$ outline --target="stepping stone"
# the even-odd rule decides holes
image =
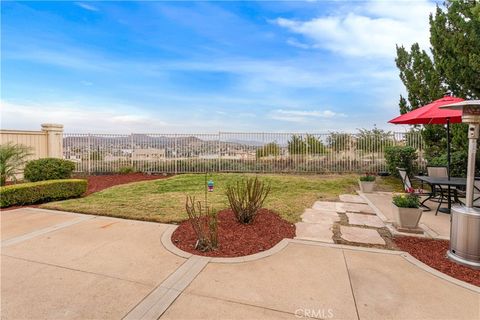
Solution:
[[[341,213],[349,212],[353,212],[370,214],[375,215],[375,213],[373,210],[369,205],[365,204],[345,203],[339,203],[338,207],[337,212],[343,212]]]
[[[318,210],[323,210],[336,211],[336,202],[318,201],[317,201],[313,204],[312,208]]]
[[[385,227],[385,226],[381,219],[376,216],[347,212],[346,214],[348,218],[349,222],[349,224],[358,225],[368,226],[372,227],[381,228]]]
[[[374,244],[385,245],[386,243],[377,231],[373,229],[368,229],[356,227],[340,226],[340,231],[342,235],[342,239],[347,240],[345,241],[367,244]]]
[[[333,235],[332,229],[332,225],[327,223],[308,223],[300,222],[295,224],[296,228],[296,239],[312,240],[324,242],[333,243],[332,237]]]
[[[342,202],[353,203],[358,203],[365,204],[366,202],[361,196],[357,195],[345,194],[343,194],[339,196],[339,198]]]
[[[311,223],[328,223],[332,226],[335,221],[340,221],[340,217],[338,215],[336,211],[325,211],[327,210],[322,211],[313,209],[306,209],[302,215],[302,222]]]

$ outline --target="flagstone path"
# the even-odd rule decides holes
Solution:
[[[372,208],[367,204],[363,198],[357,195],[344,194],[339,196],[340,202],[332,202],[318,201],[310,208],[306,209],[302,215],[302,221],[296,224],[297,229],[296,234],[296,239],[309,240],[331,243],[335,243],[377,247],[382,248],[391,248],[390,237],[391,236],[383,221],[377,216]]]

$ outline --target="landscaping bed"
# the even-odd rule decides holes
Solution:
[[[279,217],[276,213],[267,209],[260,209],[253,223],[246,225],[237,222],[234,214],[231,209],[226,209],[218,212],[218,247],[215,251],[202,252],[195,249],[197,238],[193,228],[191,224],[188,220],[181,223],[173,234],[171,240],[177,247],[184,251],[197,255],[216,257],[233,257],[244,256],[264,251],[271,248],[283,239],[295,237],[295,226]]]
[[[128,174],[120,174],[98,175],[94,175],[82,177],[88,181],[88,185],[87,192],[84,194],[86,195],[103,190],[110,187],[123,184],[134,182],[160,179],[169,177],[166,175],[149,175],[141,173],[132,173]]]
[[[443,240],[425,239],[414,237],[397,237],[393,240],[400,249],[409,253],[417,259],[437,270],[450,276],[477,286],[480,286],[480,270],[475,270],[469,267],[463,266],[451,261],[446,257],[446,253],[449,247],[449,241]]]

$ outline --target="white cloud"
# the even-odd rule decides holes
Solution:
[[[0,105],[0,109],[2,121],[2,128],[9,129],[30,129],[39,128],[41,123],[56,123],[63,124],[66,131],[89,132],[132,132],[130,131],[144,132],[150,130],[158,130],[158,126],[167,126],[166,122],[151,115],[145,114],[130,107],[128,111],[123,111],[127,106],[120,106],[108,108],[104,107],[89,107],[81,106],[73,102],[69,102],[41,104],[32,103],[24,104],[13,103],[2,101]]]
[[[99,10],[98,8],[90,4],[85,3],[81,2],[76,2],[75,4],[80,7],[86,10],[94,12],[98,12]]]
[[[281,18],[275,20],[276,24],[304,37],[312,42],[313,47],[325,49],[338,53],[351,56],[379,58],[378,57],[391,59],[396,55],[395,48],[396,44],[408,46],[417,41],[425,50],[429,45],[429,28],[428,15],[435,10],[435,5],[427,0],[423,1],[375,1],[367,2],[355,7],[347,7],[337,14],[320,17],[305,21]],[[290,44],[296,44],[290,40]]]
[[[278,109],[272,111],[269,115],[269,119],[292,122],[298,122],[296,123],[306,122],[315,118],[320,119],[318,118],[329,119],[336,117],[345,117],[345,114],[339,113],[334,112],[330,110],[322,110],[324,111],[316,110],[311,111],[297,110],[290,110]]]

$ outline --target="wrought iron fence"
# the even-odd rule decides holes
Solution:
[[[419,132],[370,134],[363,132],[355,134],[338,132],[332,133],[249,133],[222,132],[215,134],[64,134],[63,142],[64,158],[75,162],[77,172],[88,173],[106,173],[117,172],[123,168],[130,168],[136,171],[158,173],[236,172],[293,173],[331,173],[378,172],[386,170],[384,152],[386,146],[399,145],[410,145],[418,150],[419,159],[417,165],[423,168],[423,143]]]

